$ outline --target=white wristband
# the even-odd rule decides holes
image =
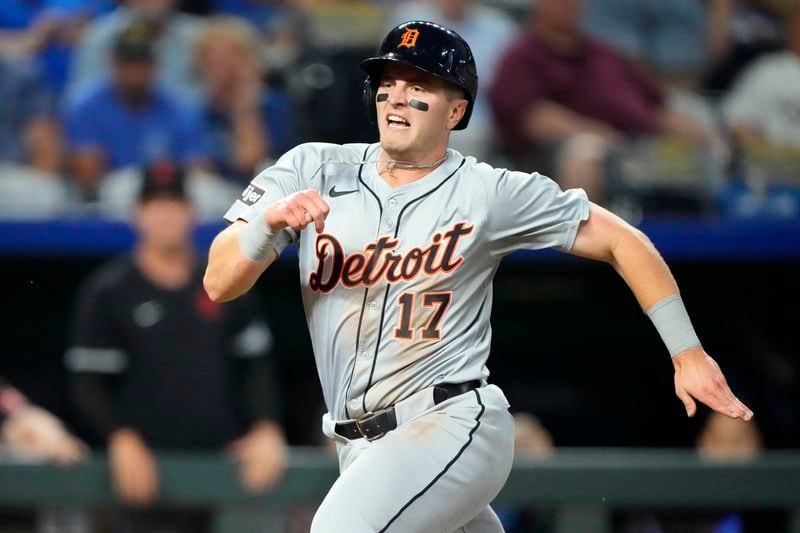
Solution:
[[[699,339],[694,329],[679,293],[675,293],[664,298],[655,304],[646,312],[653,323],[672,357],[688,349],[701,346]]]
[[[240,250],[245,257],[255,262],[263,262],[270,258],[270,254],[274,248],[279,233],[272,230],[266,222],[264,211],[261,211],[243,227],[238,236]]]

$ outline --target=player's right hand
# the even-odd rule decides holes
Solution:
[[[117,495],[124,503],[138,507],[143,507],[152,503],[156,499],[158,488],[158,476],[155,458],[147,445],[134,429],[124,428],[113,433],[109,441],[109,457],[113,487]]]
[[[279,230],[289,227],[297,231],[302,231],[309,223],[314,222],[317,232],[321,233],[324,228],[325,220],[328,215],[330,208],[315,189],[308,189],[293,194],[269,206],[265,211],[266,223],[274,230]]]

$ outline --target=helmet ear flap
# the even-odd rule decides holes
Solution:
[[[362,100],[366,110],[368,121],[373,124],[377,124],[377,112],[375,99],[376,97],[377,83],[373,81],[371,76],[367,76],[364,82],[362,92]]]

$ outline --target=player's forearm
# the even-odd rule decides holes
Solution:
[[[618,239],[612,251],[610,263],[625,281],[637,299],[642,309],[646,311],[665,297],[678,292],[678,286],[667,265],[653,244],[642,232],[631,227],[628,231],[623,232]]]
[[[659,334],[675,364],[679,364],[679,355],[695,352],[699,356],[704,355],[700,341],[695,331],[683,302],[677,285],[668,267],[656,249],[646,236],[637,230],[632,228],[619,238],[612,252],[612,258],[609,262],[624,279],[636,297],[641,307],[649,317]]]
[[[644,310],[648,310],[652,305],[664,297],[677,292],[678,288],[667,266],[654,246],[645,234],[604,208],[592,203],[590,207],[590,217],[581,224],[570,253],[583,257],[608,263],[617,271],[629,286]]]
[[[640,231],[601,207],[591,204],[590,217],[580,227],[571,252],[577,255],[607,262],[621,275],[656,328],[672,358],[701,346],[679,293],[677,285],[668,267],[650,240]]]
[[[250,290],[258,278],[274,260],[278,254],[273,251],[268,259],[262,262],[256,262],[246,257],[241,250],[239,242],[239,233],[245,225],[243,221],[238,221],[218,235],[212,243],[209,253],[209,259],[203,282],[206,292],[213,301],[223,302],[235,299]]]

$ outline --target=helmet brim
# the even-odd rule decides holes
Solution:
[[[391,52],[380,56],[372,57],[361,61],[360,68],[375,82],[379,82],[385,68],[388,63],[395,63],[407,65],[421,71],[445,81],[450,81],[435,73],[398,56]]]

